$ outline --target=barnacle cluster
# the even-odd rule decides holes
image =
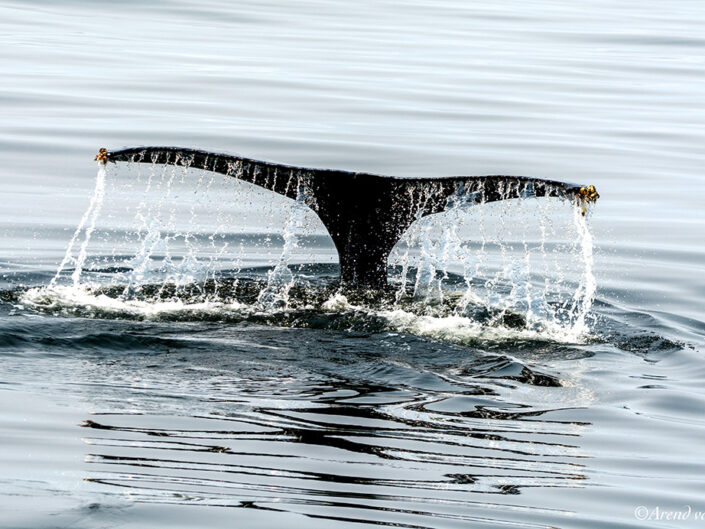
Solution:
[[[585,216],[587,212],[587,205],[590,203],[595,203],[600,196],[597,191],[594,185],[592,185],[585,187],[581,187],[576,193],[576,198],[577,202],[581,207],[581,211],[583,216]]]
[[[95,156],[94,161],[96,161],[102,164],[106,164],[108,160],[108,156],[109,152],[106,148],[100,148],[98,154]]]

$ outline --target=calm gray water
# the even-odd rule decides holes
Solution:
[[[705,362],[705,8],[702,2],[432,2],[203,2],[3,2],[0,9],[0,526],[4,528],[311,527],[702,527],[705,508]],[[286,200],[227,179],[163,167],[109,167],[103,203],[75,286],[73,260],[48,288],[95,190],[97,149],[151,144],[190,146],[303,166],[339,168],[402,176],[520,174],[596,185],[603,197],[588,215],[589,234],[569,203],[521,200],[448,215],[418,229],[390,263],[393,291],[384,299],[356,299],[337,290],[335,250],[316,217]],[[72,250],[75,258],[86,236],[83,230]]]

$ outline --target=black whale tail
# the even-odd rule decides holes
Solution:
[[[303,200],[320,218],[331,236],[339,254],[341,279],[344,284],[373,288],[385,287],[387,280],[387,259],[393,247],[414,221],[424,216],[441,212],[461,201],[467,203],[482,203],[522,197],[562,197],[576,200],[584,205],[599,198],[595,188],[530,177],[501,175],[422,178],[400,178],[337,170],[304,168],[254,160],[237,156],[176,147],[136,147],[111,152],[102,148],[95,159],[101,163],[121,161],[175,165],[202,169],[234,177],[293,199]]]

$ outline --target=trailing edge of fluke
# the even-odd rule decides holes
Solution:
[[[338,170],[305,168],[260,161],[237,156],[186,148],[157,146],[128,148],[116,151],[101,148],[95,159],[98,163],[123,162],[165,164],[202,169],[234,177],[306,204],[319,216],[332,238],[339,254],[341,280],[344,284],[369,288],[383,288],[387,281],[387,259],[393,247],[414,221],[424,216],[438,213],[460,204],[477,204],[515,198],[536,197],[561,197],[575,201],[585,214],[587,204],[596,201],[599,196],[594,186],[584,186],[532,177],[500,175],[417,178],[402,178]]]

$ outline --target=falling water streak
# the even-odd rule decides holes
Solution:
[[[142,198],[136,210],[135,218],[140,224],[137,228],[137,235],[138,239],[141,238],[143,232],[147,231],[148,227],[148,216],[151,209],[151,203],[148,207],[148,197],[151,190],[155,174],[156,174],[156,166],[152,164],[149,168],[146,186],[143,193]],[[136,178],[140,183],[142,180],[142,175],[141,164],[135,164],[137,173]],[[130,168],[132,165],[132,161],[130,161]]]
[[[419,223],[415,233],[416,239],[420,244],[421,253],[418,265],[413,293],[414,298],[419,296],[422,291],[422,283],[424,280],[426,270],[428,269],[427,274],[429,278],[426,283],[430,284],[435,270],[430,262],[431,255],[428,248],[432,244],[430,234],[433,226],[431,220],[423,219]],[[423,190],[419,195],[418,211],[422,213],[428,201],[428,197]],[[425,298],[429,297],[427,290]]]
[[[577,313],[573,328],[576,333],[580,334],[584,334],[588,332],[586,320],[592,306],[596,292],[596,281],[593,270],[594,257],[593,256],[593,238],[587,222],[587,215],[583,215],[580,207],[576,206],[573,209],[573,220],[577,232],[581,252],[580,252],[584,267],[580,285],[574,296],[577,303]]]
[[[185,285],[192,283],[204,293],[196,279],[196,278],[202,267],[197,255],[198,248],[197,243],[197,237],[193,234],[202,232],[202,226],[200,222],[197,207],[203,205],[204,199],[208,197],[209,192],[215,180],[215,173],[203,173],[194,192],[195,197],[191,205],[190,216],[188,226],[184,236],[184,243],[186,247],[186,253],[179,266],[175,268],[171,281],[177,286],[177,294],[180,293]],[[213,235],[217,234],[214,230]]]
[[[417,298],[424,295],[426,301],[429,301],[431,296],[429,290],[431,284],[435,273],[435,268],[433,262],[433,238],[431,234],[433,226],[430,222],[424,220],[420,225],[417,231],[417,242],[420,247],[420,252],[413,292],[413,296]]]
[[[535,233],[534,228],[529,222],[532,218],[527,209],[528,204],[535,205],[535,201],[520,201],[519,206],[522,229],[523,231],[521,239],[524,255],[524,259],[523,263],[524,267],[523,273],[525,277],[524,282],[524,301],[526,304],[526,320],[531,323],[540,322],[540,313],[545,305],[544,291],[537,293],[531,278],[535,274],[536,264],[534,254],[540,252],[540,247],[544,245],[545,238],[545,234],[541,234],[541,239],[540,246],[537,247],[530,243]],[[533,189],[529,191],[525,189],[529,196],[533,193]],[[535,310],[539,313],[538,318]]]
[[[212,300],[217,302],[219,293],[218,268],[221,258],[225,255],[226,251],[229,247],[229,243],[225,241],[219,246],[215,239],[225,239],[225,227],[232,225],[232,218],[223,211],[224,208],[222,200],[218,200],[215,207],[212,218],[216,219],[216,226],[212,233],[208,236],[208,243],[210,254],[207,265],[205,267],[205,280],[211,279],[213,286],[213,291],[210,296],[206,295],[204,301]]]
[[[241,239],[239,244],[237,253],[233,261],[234,273],[235,278],[234,281],[234,286],[236,289],[239,284],[239,278],[243,265],[243,261],[245,253],[245,247],[244,240]],[[246,226],[248,217],[247,215],[247,211],[246,209],[239,219],[241,226]],[[252,197],[251,196],[248,188],[248,196]]]
[[[222,202],[220,201],[215,213],[215,218],[217,222],[215,230],[208,237],[211,255],[206,269],[206,279],[210,279],[214,286],[211,298],[215,301],[218,297],[219,284],[217,275],[218,263],[229,247],[229,243],[226,241],[219,247],[216,242],[216,238],[224,238],[225,227],[231,224],[231,218],[222,212]]]
[[[502,295],[497,292],[498,287],[505,283],[509,280],[509,284],[513,289],[513,284],[508,266],[507,247],[505,243],[507,230],[506,225],[506,221],[509,209],[511,204],[509,200],[502,200],[499,205],[500,211],[498,216],[499,220],[499,230],[495,238],[495,242],[499,249],[500,265],[495,273],[485,281],[485,289],[489,292],[495,294],[489,298],[490,304],[501,307],[502,311],[507,311],[509,301],[512,292],[506,293]],[[503,186],[500,186],[500,194],[504,196]]]
[[[145,219],[146,229],[146,233],[142,238],[140,251],[135,256],[133,260],[134,266],[131,274],[129,275],[128,282],[123,292],[123,297],[129,296],[136,284],[138,285],[144,277],[148,269],[151,262],[151,257],[154,251],[161,240],[162,214],[164,203],[170,198],[171,192],[171,186],[175,177],[174,172],[167,180],[169,165],[162,165],[161,175],[156,190],[161,193],[156,203],[149,206]],[[166,181],[166,193],[162,193],[162,189]],[[140,229],[139,236],[144,232]],[[153,167],[157,166],[155,162],[151,166]]]
[[[265,249],[268,261],[272,258],[273,254],[272,247],[273,239],[271,231],[271,223],[266,228],[266,233],[263,241],[263,245]],[[265,211],[264,218],[271,222],[274,215],[274,201],[269,201],[266,206],[264,210]]]
[[[210,300],[217,301],[219,294],[219,284],[218,279],[216,273],[216,264],[225,252],[229,246],[229,245],[226,241],[219,250],[217,249],[215,244],[214,237],[210,236],[212,249],[216,252],[211,258],[209,264],[209,269],[211,274],[210,278],[212,281],[214,286],[212,296],[211,294]]]
[[[172,203],[169,209],[169,215],[166,224],[166,228],[163,240],[164,250],[164,256],[161,268],[167,275],[168,279],[168,273],[173,267],[173,265],[170,253],[170,241],[177,238],[177,234],[172,235],[176,217],[176,204]],[[175,178],[177,166],[173,165],[171,173],[171,181],[173,182]],[[160,297],[163,292],[167,284],[165,280],[159,292]],[[170,191],[165,198],[165,201],[169,199]],[[171,187],[169,186],[169,192]]]
[[[513,223],[507,221],[520,216],[515,214],[516,203],[521,203],[521,200],[503,200],[502,205],[503,209],[501,217],[501,225],[503,233],[499,239],[502,262],[502,270],[501,279],[502,283],[508,283],[510,287],[510,292],[499,300],[502,310],[498,316],[498,318],[505,312],[512,310],[514,302],[517,298],[517,291],[519,288],[520,282],[513,279],[516,277],[515,268],[516,263],[510,254],[508,250],[514,247],[504,242],[511,239],[512,231],[511,227]],[[503,188],[502,196],[507,196],[510,192],[509,186],[512,184],[506,184]]]
[[[570,251],[571,248],[563,244],[556,244],[551,253],[553,266],[557,273],[556,286],[559,289],[567,288],[568,283],[565,269],[561,264],[560,259],[562,251],[566,250]],[[569,300],[564,300],[564,302],[556,306],[556,313],[561,317],[570,317],[570,310],[568,307]],[[549,216],[549,221],[554,235],[558,232],[556,226]]]
[[[129,294],[133,286],[141,277],[142,270],[148,262],[152,250],[161,237],[159,230],[154,228],[161,223],[161,210],[164,200],[164,196],[161,192],[168,166],[164,164],[157,179],[157,164],[153,163],[149,167],[149,175],[147,179],[147,185],[143,193],[142,201],[138,207],[135,219],[137,224],[135,231],[140,247],[132,259],[132,271],[128,278],[123,297]],[[159,196],[157,203],[149,199],[153,188]],[[141,177],[142,167],[137,163],[137,170],[138,178]]]
[[[541,260],[543,266],[542,273],[544,277],[544,287],[541,292],[542,300],[542,306],[550,320],[556,320],[556,312],[549,302],[548,297],[548,293],[551,282],[550,271],[548,265],[548,258],[546,250],[547,230],[547,225],[553,228],[549,215],[551,203],[551,200],[546,200],[540,212],[540,217],[539,230],[541,239],[539,248]],[[551,235],[555,234],[552,228]]]
[[[105,195],[106,173],[106,169],[104,164],[98,164],[98,168],[94,190],[89,206],[82,218],[69,244],[64,257],[58,268],[54,278],[50,281],[50,286],[54,286],[65,266],[71,261],[75,262],[75,267],[72,278],[75,287],[79,284],[81,273],[87,257],[87,248],[94,230],[97,218],[100,213]],[[72,257],[73,248],[80,234],[84,229],[86,227],[83,241],[76,259]]]
[[[239,284],[239,278],[242,267],[245,248],[244,247],[244,242],[241,238],[237,253],[233,260],[231,256],[231,261],[233,264],[234,282],[233,284],[235,289]],[[228,167],[227,176],[231,178],[240,179],[242,176],[242,163],[238,161],[236,162],[228,162]],[[235,191],[239,196],[240,201],[250,203],[251,199],[250,187],[240,185],[235,185]],[[245,209],[240,216],[239,222],[242,230],[247,223],[247,209]],[[232,218],[230,218],[229,226],[233,226]],[[222,250],[225,251],[225,245]]]
[[[267,273],[267,283],[265,287],[260,293],[257,300],[259,304],[267,308],[287,308],[289,303],[289,292],[295,282],[295,278],[289,267],[289,263],[293,253],[298,246],[298,235],[301,230],[306,201],[306,195],[303,183],[299,180],[296,201],[290,205],[289,214],[283,232],[284,245],[277,263],[274,268]]]
[[[402,299],[406,295],[406,291],[408,280],[408,274],[410,254],[414,233],[417,226],[416,221],[420,220],[421,212],[415,206],[415,188],[410,187],[407,192],[409,196],[410,207],[411,211],[416,211],[414,222],[410,228],[401,237],[400,242],[405,245],[405,249],[399,260],[401,263],[401,269],[400,284],[395,294],[395,305],[398,305]]]
[[[481,239],[479,250],[472,256],[472,249],[468,247],[468,251],[475,262],[474,271],[466,270],[464,278],[466,285],[466,289],[458,305],[457,311],[462,314],[466,311],[468,305],[473,298],[472,279],[480,277],[480,272],[485,265],[487,260],[487,252],[486,248],[487,240],[487,236],[485,222],[485,191],[484,183],[481,183],[478,189],[480,198],[479,207],[475,208],[477,219],[474,225],[479,231]],[[466,261],[471,261],[466,256]]]
[[[531,280],[532,270],[531,249],[527,241],[528,235],[526,228],[527,228],[527,221],[523,215],[522,215],[524,231],[524,235],[522,239],[524,254],[525,291],[524,296],[527,307],[526,317],[528,321],[534,321],[532,287]]]
[[[444,228],[441,241],[441,262],[450,262],[454,257],[458,255],[458,248],[460,241],[457,231],[456,222],[452,222]],[[443,272],[437,281],[437,286],[439,293],[439,302],[443,303],[444,299],[443,294],[443,282],[449,278],[447,267],[443,267]],[[454,212],[456,217],[458,216],[458,211]]]

